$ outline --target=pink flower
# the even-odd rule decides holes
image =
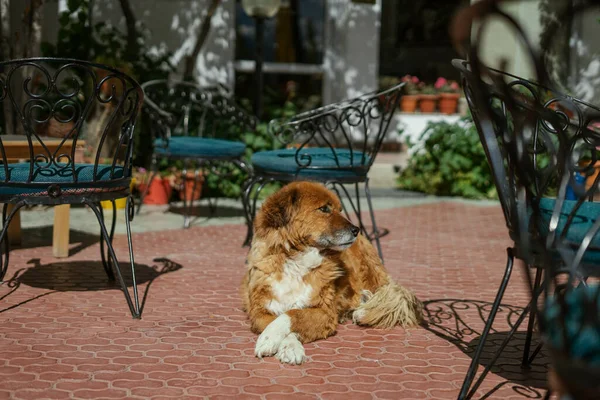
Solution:
[[[412,83],[416,83],[415,84],[419,83],[419,78],[418,78],[415,76],[413,76],[412,79]]]
[[[447,80],[445,78],[439,77],[441,78],[438,78],[434,85],[434,86],[436,89],[440,89],[447,84]]]
[[[453,90],[459,90],[460,88],[460,87],[457,82],[453,81],[452,81],[450,85],[450,88]]]

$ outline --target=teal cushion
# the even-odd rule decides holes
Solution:
[[[155,152],[160,155],[181,157],[202,158],[232,158],[241,157],[245,152],[246,147],[244,143],[240,142],[218,139],[207,138],[191,136],[174,136],[167,141],[160,139],[155,140]]]
[[[59,164],[44,168],[34,165],[31,183],[40,184],[74,184],[75,181],[72,167],[65,168],[66,164],[62,163],[57,163]],[[16,163],[14,164],[8,164],[8,183],[27,183],[30,169],[30,163]],[[111,176],[112,165],[107,165],[99,164],[96,176],[96,181],[108,181],[124,178],[123,167],[115,166],[113,176]],[[21,193],[33,193],[43,191],[36,188],[17,187],[13,186],[8,187],[3,185],[6,178],[6,172],[3,166],[0,164],[0,194],[8,195],[6,194],[15,195]],[[77,183],[88,183],[93,182],[94,176],[94,164],[83,164],[75,163],[75,175],[77,178]],[[76,184],[69,187],[76,187]]]
[[[560,352],[567,352],[571,358],[585,361],[591,365],[600,366],[600,285],[594,284],[586,287],[582,286],[566,291],[564,295],[564,301],[557,301],[557,296],[551,296],[547,298],[543,312],[544,334],[549,345],[554,349]],[[564,307],[561,311],[561,302]]]
[[[578,247],[582,242],[585,236],[600,215],[600,202],[591,202],[587,201],[581,204],[568,228],[566,236],[567,241]],[[542,198],[540,202],[541,220],[541,229],[547,229],[549,225],[556,199],[552,198]],[[593,264],[600,264],[600,232],[598,232],[593,239],[583,259],[584,263]],[[561,235],[565,228],[566,223],[577,202],[576,200],[565,200],[561,212],[557,229],[557,235]]]
[[[74,183],[75,180],[72,167],[65,168],[66,164],[62,163],[58,163],[58,165],[52,165],[47,168],[38,167],[35,163],[33,167],[32,183]],[[30,169],[30,163],[19,163],[15,164],[8,164],[8,182],[14,182],[24,183],[28,180]],[[123,178],[123,168],[115,165],[114,174],[111,178],[111,165],[107,165],[99,164],[95,180],[104,181]],[[75,163],[75,175],[77,178],[77,182],[93,182],[94,178],[94,164],[83,164]],[[4,182],[6,178],[6,172],[3,166],[0,165],[0,183]]]
[[[366,155],[364,163],[362,161],[363,153],[346,149],[314,148],[306,148],[299,151],[299,163],[303,164],[308,163],[310,158],[310,164],[308,168],[304,168],[297,163],[296,156],[297,149],[284,149],[254,153],[251,160],[255,168],[264,172],[275,174],[289,174],[305,178],[333,177],[344,178],[365,176],[367,172],[370,158]],[[356,170],[342,169],[348,167],[356,167]],[[319,167],[319,169],[314,169],[310,167]]]

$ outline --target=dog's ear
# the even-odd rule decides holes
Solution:
[[[296,210],[299,198],[299,192],[297,188],[284,188],[272,195],[266,200],[261,209],[262,219],[262,225],[264,228],[277,229],[283,228],[289,224],[293,214]]]

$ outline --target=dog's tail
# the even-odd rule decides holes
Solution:
[[[378,328],[388,329],[398,325],[405,327],[410,327],[415,326],[421,323],[423,319],[423,304],[420,302],[412,291],[400,285],[395,283],[390,278],[389,282],[379,288],[373,294],[369,291],[363,291],[363,296],[362,303],[353,313],[353,321],[357,324],[370,326]]]

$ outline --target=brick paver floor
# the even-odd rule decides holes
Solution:
[[[260,360],[252,356],[256,336],[250,333],[245,315],[240,311],[238,288],[243,273],[246,250],[240,247],[245,231],[241,225],[136,234],[134,240],[142,293],[145,297],[142,320],[132,320],[121,292],[108,284],[99,261],[99,245],[85,235],[76,253],[66,260],[52,259],[49,239],[34,231],[22,249],[13,250],[7,277],[13,280],[0,286],[0,398],[189,398],[198,397],[248,399],[451,399],[456,397],[504,269],[507,237],[500,208],[440,203],[380,211],[377,219],[392,232],[382,240],[387,267],[397,280],[413,288],[426,304],[428,326],[405,331],[399,328],[387,332],[343,324],[335,337],[306,345],[307,362],[300,366],[286,366],[271,358]],[[519,367],[524,335],[519,333],[484,384],[479,394],[502,399],[540,398],[544,392],[547,358],[543,352],[528,372]],[[521,268],[516,269],[490,341],[491,346],[498,345],[528,300]],[[125,256],[127,243],[124,237],[116,237],[117,253]]]

